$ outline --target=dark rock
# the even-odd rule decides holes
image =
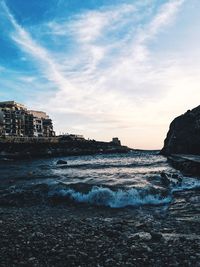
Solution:
[[[182,179],[181,176],[180,178],[178,174],[172,174],[172,178],[180,180],[178,179]]]
[[[161,154],[167,155],[174,154],[200,154],[200,105],[192,110],[187,111],[186,113],[174,119],[171,124],[166,138],[164,142],[164,146],[162,150],[161,149]]]
[[[135,226],[138,230],[145,229],[149,228],[148,227],[146,223],[137,223]]]
[[[169,186],[170,185],[170,181],[167,175],[167,173],[166,175],[163,171],[161,174],[161,181],[164,186]]]
[[[162,234],[154,232],[149,233],[151,234],[151,240],[154,242],[160,242],[163,238]]]
[[[107,230],[106,233],[107,236],[111,238],[115,238],[119,236],[120,234],[121,233],[115,230]]]
[[[200,176],[200,157],[196,155],[185,155],[178,154],[174,155],[168,156],[168,162],[175,168],[179,170],[185,175]],[[182,183],[182,177],[179,176],[176,183],[177,185],[181,185]]]
[[[183,236],[182,236],[179,238],[180,242],[185,242],[186,240],[187,239]]]
[[[62,160],[58,160],[56,164],[59,165],[64,165],[65,164],[66,166],[67,162],[67,161]]]

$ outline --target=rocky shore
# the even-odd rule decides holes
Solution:
[[[171,165],[175,168],[182,171],[183,174],[191,176],[196,176],[200,177],[200,156],[194,155],[175,154],[168,156],[168,160]]]
[[[78,155],[90,155],[102,153],[102,154],[115,153],[126,153],[130,151],[130,148],[112,143],[113,142],[101,142],[93,140],[84,140],[86,139],[80,141],[76,140],[60,140],[56,138],[53,141],[36,139],[32,140],[27,139],[26,141],[18,142],[13,141],[13,142],[5,140],[0,140],[0,159],[28,159],[39,158],[54,157],[58,157]]]
[[[167,156],[169,163],[175,168],[179,170],[183,173],[190,176],[191,175],[200,176],[200,156],[199,158],[200,152],[200,106],[199,106],[191,110],[190,110],[174,119],[171,123],[162,149],[160,152],[161,155]]]
[[[57,205],[52,203],[51,205],[39,206],[24,205],[19,207],[14,205],[0,208],[0,227],[1,243],[0,252],[1,266],[86,266],[131,266],[200,266],[200,231],[199,208],[200,192],[194,194],[187,194],[187,199],[191,204],[189,208],[186,204],[186,196],[182,193],[178,193],[179,203],[166,207],[145,207],[138,209],[129,208],[123,209],[113,209],[102,207],[96,207],[80,204]]]

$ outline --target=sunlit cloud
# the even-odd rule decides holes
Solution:
[[[32,26],[22,25],[5,2],[1,1],[1,8],[9,26],[7,35],[21,53],[22,62],[30,62],[38,72],[26,74],[22,73],[14,75],[14,80],[23,85],[21,90],[26,90],[27,85],[37,88],[37,96],[32,97],[33,93],[27,91],[26,103],[32,107],[36,106],[49,112],[53,118],[58,132],[73,132],[82,133],[91,138],[108,140],[114,135],[118,135],[127,145],[145,148],[157,148],[161,147],[169,122],[176,115],[197,104],[200,95],[199,86],[199,64],[195,63],[187,65],[189,58],[171,48],[166,54],[163,48],[165,35],[170,34],[171,28],[175,30],[178,19],[187,9],[187,3],[183,0],[159,1],[146,1],[129,1],[108,6],[99,6],[95,10],[85,9],[76,14],[60,18],[57,14],[53,19]],[[172,32],[171,38],[176,39]],[[60,1],[59,6],[64,2]]]

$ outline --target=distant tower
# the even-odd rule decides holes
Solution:
[[[116,145],[121,146],[121,142],[118,137],[114,137],[112,140],[112,143]]]

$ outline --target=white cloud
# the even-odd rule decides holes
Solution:
[[[111,27],[116,29],[119,25],[119,22],[125,24],[128,18],[133,15],[136,11],[135,5],[124,4],[119,6],[113,7],[109,9],[103,9],[99,11],[88,11],[82,14],[75,16],[72,21],[66,20],[68,21],[57,21],[59,22],[53,21],[48,23],[47,25],[51,31],[54,35],[69,36],[69,35],[73,37],[78,41],[82,43],[90,43],[95,41],[104,35],[104,31]]]
[[[154,14],[151,8],[151,2],[145,0],[145,6],[135,5],[120,5],[108,10],[104,9],[87,12],[75,17],[70,21],[54,21],[48,24],[49,34],[54,38],[68,38],[76,47],[73,54],[68,55],[68,47],[63,44],[63,50],[55,53],[40,45],[38,41],[34,40],[29,31],[22,28],[16,21],[5,5],[4,8],[14,28],[12,37],[18,46],[33,58],[48,81],[52,82],[56,87],[55,93],[48,98],[45,104],[42,98],[39,105],[54,115],[58,131],[81,131],[91,137],[108,139],[114,135],[119,135],[128,144],[133,146],[135,142],[141,147],[155,148],[161,145],[170,120],[177,114],[184,111],[185,107],[198,102],[199,90],[198,80],[199,71],[193,72],[193,65],[185,66],[182,58],[163,53],[159,56],[151,48],[151,42],[156,39],[175,23],[176,16],[185,2],[182,0],[166,1]],[[63,121],[67,117],[66,126],[63,126]]]
[[[59,65],[55,62],[51,54],[44,48],[35,41],[33,39],[29,33],[29,32],[22,28],[16,21],[14,17],[10,12],[8,8],[5,3],[6,2],[1,2],[1,4],[4,10],[13,26],[15,30],[11,35],[12,39],[17,43],[19,47],[34,58],[37,62],[39,66],[42,70],[48,80],[54,82],[57,87],[61,89],[62,88],[64,88],[72,98],[71,90],[74,88],[73,87],[64,77],[59,69]]]

